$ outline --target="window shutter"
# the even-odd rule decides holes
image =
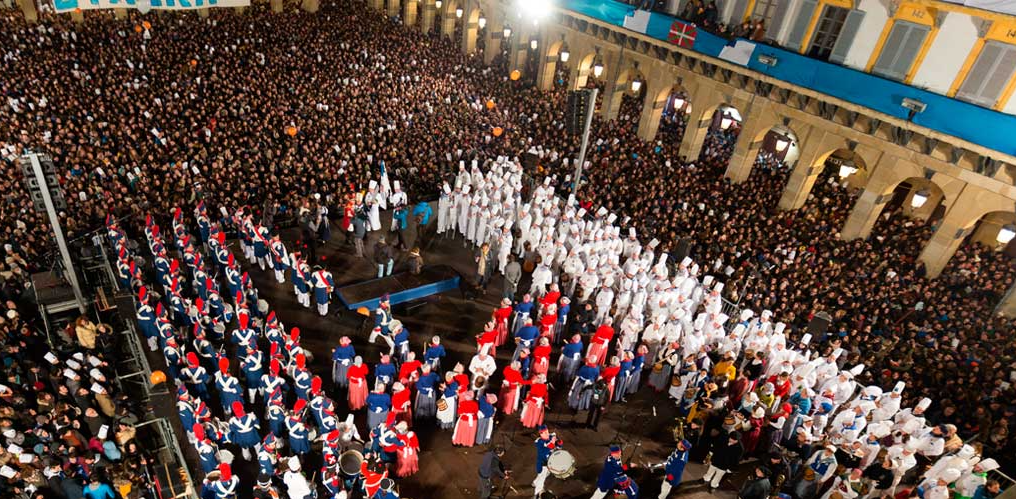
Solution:
[[[778,36],[789,7],[789,0],[775,0],[776,6],[770,22],[766,27],[766,39],[775,40]]]
[[[817,0],[803,0],[799,11],[794,20],[786,45],[789,50],[800,51],[803,41],[803,39],[810,24],[811,19],[818,4]]]
[[[862,22],[865,15],[864,11],[854,9],[849,12],[831,53],[829,60],[834,63],[843,64],[843,63]]]
[[[873,69],[873,73],[890,79],[903,80],[909,70],[927,35],[929,27],[905,21],[896,21],[879,56]]]
[[[988,107],[993,106],[999,98],[1009,79],[1016,70],[1016,46],[988,40],[957,93],[957,98]]]
[[[732,27],[739,24],[743,22],[745,17],[748,0],[736,0],[734,4],[733,9],[731,13],[731,17],[728,24]]]

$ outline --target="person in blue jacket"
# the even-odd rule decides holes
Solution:
[[[512,361],[518,360],[520,354],[523,349],[528,349],[531,351],[535,344],[535,340],[539,335],[539,329],[533,325],[532,317],[527,316],[523,318],[524,325],[515,332],[516,348],[512,357]]]
[[[687,440],[681,440],[677,445],[674,451],[670,454],[665,462],[655,466],[653,468],[662,466],[666,474],[661,488],[660,499],[665,499],[673,489],[678,487],[681,483],[683,474],[689,458],[689,453],[693,445]]]
[[[348,369],[356,355],[355,349],[351,343],[351,339],[347,336],[342,336],[339,341],[339,346],[334,349],[332,353],[333,366],[332,373],[333,382],[337,387],[342,388],[348,387]]]
[[[302,414],[308,402],[304,399],[300,399],[295,402],[292,412],[286,420],[285,424],[289,439],[289,445],[292,452],[299,456],[309,453],[311,450],[310,433],[302,419]]]
[[[203,426],[199,423],[193,425],[192,430],[196,440],[195,449],[199,455],[199,459],[202,470],[206,474],[216,470],[220,464],[217,456],[219,449],[211,440],[207,438]]]
[[[373,392],[367,396],[366,401],[368,411],[367,414],[367,420],[368,428],[372,429],[385,422],[388,414],[391,408],[391,397],[385,391],[385,385],[379,381],[376,386]]]
[[[397,373],[397,369],[395,365],[391,363],[391,359],[389,355],[382,354],[379,363],[376,365],[374,370],[376,383],[383,384],[386,389],[390,387],[394,383]]]
[[[247,346],[246,354],[241,361],[241,369],[243,372],[249,401],[252,405],[255,401],[256,395],[261,387],[262,378],[264,374],[264,365],[263,367],[264,356],[261,351],[257,349],[256,346]]]
[[[593,499],[604,499],[606,495],[614,490],[616,485],[622,484],[623,480],[626,476],[627,466],[621,463],[621,447],[617,445],[612,445],[608,448],[610,453],[605,460],[603,468],[598,476],[596,484],[597,489],[590,498]]]
[[[439,336],[433,336],[430,344],[425,350],[424,359],[425,363],[430,364],[432,369],[436,373],[441,371],[441,359],[447,354],[442,344]]]
[[[549,474],[549,469],[546,465],[553,450],[561,446],[557,439],[556,435],[552,435],[546,425],[540,425],[538,429],[539,437],[535,442],[536,452],[536,476],[532,484],[535,490],[534,497],[540,497],[543,492],[546,479]]]

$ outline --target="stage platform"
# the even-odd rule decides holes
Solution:
[[[372,310],[376,309],[382,296],[387,293],[392,306],[448,291],[458,289],[461,278],[459,273],[447,265],[424,266],[419,276],[406,272],[401,272],[385,277],[347,285],[336,289],[335,295],[348,310],[356,310],[362,307]]]

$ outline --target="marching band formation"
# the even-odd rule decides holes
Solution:
[[[352,338],[344,335],[332,352],[331,382],[346,391],[348,412],[322,390],[322,379],[306,367],[312,354],[301,347],[299,328],[286,329],[236,260],[225,234],[235,229],[243,259],[273,273],[278,283],[290,279],[299,303],[325,316],[336,284],[328,269],[311,265],[242,207],[215,215],[201,202],[193,211],[193,229],[179,208],[174,211],[168,239],[150,216],[143,230],[153,269],[115,220],[108,220],[108,236],[118,254],[117,267],[122,285],[136,291],[137,321],[152,350],[161,350],[178,389],[177,409],[206,474],[203,487],[208,498],[233,499],[239,482],[231,470],[230,444],[260,467],[257,491],[282,483],[291,499],[362,494],[371,499],[398,497],[391,476],[406,477],[418,472],[419,443],[412,426],[435,423],[449,432],[454,446],[489,445],[499,412],[537,430],[534,496],[542,495],[548,476],[567,477],[574,473],[575,459],[543,422],[554,380],[567,389],[567,403],[574,412],[589,411],[593,427],[603,406],[623,402],[646,384],[662,400],[671,400],[688,431],[665,461],[648,467],[665,469],[659,498],[669,497],[681,483],[685,466],[696,452],[710,464],[703,480],[713,489],[748,456],[772,456],[772,466],[760,466],[741,492],[746,497],[782,487],[795,499],[855,498],[891,495],[918,464],[931,465],[920,477],[918,492],[925,499],[946,499],[951,486],[964,498],[976,497],[996,463],[959,441],[950,425],[928,425],[923,415],[931,400],[925,399],[913,408],[901,408],[902,381],[887,391],[858,383],[865,365],[847,366],[835,340],[819,351],[808,334],[792,342],[770,312],[745,310],[732,318],[725,315],[721,285],[687,257],[674,265],[655,239],[643,246],[632,228],[623,239],[617,217],[601,207],[593,214],[556,195],[550,177],[533,188],[528,202],[523,200],[523,171],[518,161],[502,157],[482,165],[461,163],[458,174],[443,185],[437,212],[437,232],[478,247],[477,274],[484,274],[488,265],[509,274],[516,265],[531,266],[532,284],[521,297],[508,279],[503,299],[476,339],[476,351],[468,365],[458,363],[443,372],[441,338],[435,335],[421,353],[410,349],[409,332],[384,299],[372,313],[374,325],[367,341],[388,346],[372,366],[358,355]],[[640,493],[617,446],[611,446],[592,498],[612,493],[635,499]],[[351,200],[355,213],[373,226],[377,195],[373,188]],[[309,481],[301,468],[320,442],[323,461],[319,482]],[[358,410],[366,410],[366,442],[352,419]],[[391,204],[404,207],[409,203],[402,192]],[[506,360],[499,372],[498,349]],[[500,371],[500,387],[491,384]]]

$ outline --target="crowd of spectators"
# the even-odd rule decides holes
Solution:
[[[578,140],[564,133],[565,84],[544,93],[509,78],[505,56],[486,67],[481,54],[462,56],[456,42],[405,28],[357,2],[324,5],[320,13],[274,15],[264,8],[250,8],[243,14],[217,9],[208,19],[172,14],[116,21],[111,14],[90,12],[82,25],[57,16],[31,27],[11,13],[0,31],[0,52],[4,60],[0,81],[0,135],[5,203],[0,208],[4,248],[4,298],[19,299],[28,273],[43,266],[50,247],[45,225],[32,209],[15,160],[27,147],[52,154],[70,207],[60,217],[71,238],[98,227],[107,213],[123,216],[188,204],[198,196],[212,196],[223,206],[255,205],[275,217],[287,217],[306,196],[319,194],[333,216],[341,216],[344,196],[379,177],[381,161],[391,176],[400,179],[414,200],[436,194],[441,176],[456,171],[461,160],[534,150],[541,154],[540,166],[563,182],[572,169],[561,160],[578,156]],[[938,401],[930,412],[942,422],[955,422],[962,436],[1003,454],[1016,455],[1008,427],[1016,398],[1009,377],[1016,350],[1016,324],[991,312],[1014,279],[1013,261],[993,249],[965,243],[938,279],[928,279],[917,255],[934,227],[894,211],[882,215],[870,238],[845,241],[837,236],[857,194],[832,172],[822,173],[803,208],[785,212],[776,207],[789,173],[777,164],[755,169],[746,183],[733,184],[721,177],[736,140],[737,127],[711,131],[699,158],[678,157],[684,124],[667,123],[658,141],[642,142],[636,135],[640,102],[625,97],[618,120],[595,121],[582,200],[631,217],[642,237],[658,237],[667,251],[687,242],[692,256],[726,281],[726,298],[750,308],[772,310],[798,337],[815,313],[825,311],[833,318],[826,344],[841,346],[868,364],[879,385],[891,386],[895,379],[908,380],[905,405],[926,394]]]

